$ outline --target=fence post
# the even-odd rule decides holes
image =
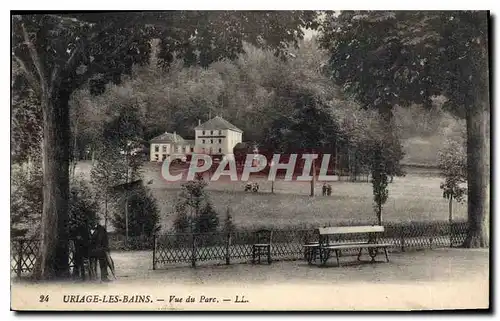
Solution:
[[[156,234],[153,234],[153,264],[152,266],[153,270],[156,270]]]
[[[196,252],[195,237],[195,233],[191,233],[192,235],[192,250],[191,261],[191,265],[193,268],[196,267]]]
[[[400,231],[400,239],[401,251],[404,252],[405,252],[405,247],[404,232],[404,228],[402,227]]]
[[[23,254],[23,240],[19,240],[19,248],[18,259],[17,270],[17,274],[18,278],[20,278],[22,273]]]
[[[226,265],[229,265],[230,263],[230,251],[231,237],[231,233],[229,232],[227,233],[226,244]]]
[[[450,241],[450,248],[454,247],[453,246],[453,223],[450,219],[449,223],[449,227]]]

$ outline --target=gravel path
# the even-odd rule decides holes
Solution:
[[[202,263],[196,268],[189,268],[189,262],[166,266],[154,271],[152,269],[152,257],[150,251],[132,252],[118,252],[112,253],[117,272],[118,282],[123,282],[135,280],[171,283],[202,283],[207,284],[224,282],[229,283],[251,282],[264,283],[273,283],[303,281],[321,284],[325,282],[368,282],[383,283],[424,282],[443,281],[450,282],[454,280],[481,279],[488,280],[489,266],[487,250],[477,249],[470,250],[458,249],[434,249],[390,254],[390,263],[381,262],[374,264],[364,263],[360,264],[356,262],[356,258],[351,256],[341,258],[341,268],[336,267],[335,258],[329,260],[326,267],[309,266],[305,261],[282,261],[274,262],[270,265],[264,264],[260,265],[244,264],[220,265],[216,266],[211,263]],[[384,260],[384,256],[378,256],[377,260]],[[363,258],[369,261],[369,256]]]
[[[221,296],[245,295],[252,302],[247,305],[232,305],[224,309],[328,309],[352,310],[397,309],[401,310],[480,308],[487,308],[489,299],[489,251],[481,249],[436,249],[430,250],[391,254],[389,263],[355,263],[356,257],[341,257],[341,267],[336,267],[333,259],[327,267],[308,266],[304,261],[282,261],[274,262],[270,265],[233,264],[228,266],[203,265],[192,269],[187,263],[152,271],[151,266],[151,252],[112,252],[117,271],[117,280],[109,284],[90,283],[56,284],[50,285],[66,291],[103,291],[120,293],[119,291],[154,293],[168,299],[170,295],[184,296],[192,295],[199,299],[201,295],[212,294],[222,300]],[[179,305],[169,305],[164,309],[204,309],[221,307],[222,305],[205,305],[198,303]],[[12,292],[28,288],[39,288],[46,289],[47,285],[40,285],[13,283]],[[108,305],[100,308],[109,309],[113,307]],[[146,309],[137,306],[130,309]]]

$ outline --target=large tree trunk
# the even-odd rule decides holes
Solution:
[[[468,196],[468,227],[467,236],[464,242],[463,246],[468,248],[489,247],[489,185],[490,175],[487,163],[489,159],[490,152],[487,146],[487,138],[486,125],[488,114],[489,114],[487,109],[488,103],[483,101],[482,103],[475,106],[467,111],[466,121],[467,127],[467,174]]]
[[[69,168],[69,119],[68,110],[69,92],[54,89],[53,91],[44,93],[41,100],[44,124],[43,133],[43,211],[41,225],[41,243],[34,274],[36,279],[49,279],[69,275],[68,256],[68,233],[67,229],[68,221]]]
[[[488,129],[487,125],[490,112],[489,90],[490,86],[489,63],[489,56],[491,52],[487,39],[481,39],[477,42],[482,46],[480,51],[476,58],[475,64],[471,66],[476,71],[473,75],[476,80],[473,91],[475,92],[473,100],[468,106],[466,113],[467,137],[467,170],[468,204],[468,231],[463,246],[468,248],[485,247],[489,247],[489,225],[490,221],[489,204],[489,190],[490,174],[489,165],[490,151],[488,143]]]

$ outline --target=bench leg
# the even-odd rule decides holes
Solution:
[[[378,248],[368,248],[368,251],[371,258],[371,263],[374,263],[375,261],[375,257],[377,256]]]
[[[362,249],[364,248],[360,248],[357,258],[358,261],[360,261],[361,253],[362,255]]]
[[[339,250],[335,250],[336,256],[337,264],[338,268],[340,266],[339,259]]]
[[[268,260],[268,264],[271,264],[271,249],[269,245],[267,249]]]
[[[387,254],[387,249],[388,248],[384,247],[385,257],[386,255],[386,261],[389,262],[388,253]]]
[[[320,261],[321,265],[325,265],[327,260],[328,260],[329,254],[329,250],[325,249],[319,249],[320,253]]]
[[[256,263],[255,262],[255,253],[256,249],[257,248],[253,247],[252,252],[252,264]]]

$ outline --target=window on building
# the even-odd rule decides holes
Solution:
[[[155,161],[158,161],[159,157],[159,155],[157,154],[155,154]]]
[[[219,130],[219,135],[222,135],[222,130]]]
[[[203,129],[202,134],[203,135],[205,135],[205,131]]]
[[[213,135],[213,130],[212,131],[211,129],[210,134]]]
[[[155,152],[159,152],[159,145],[155,145],[154,148]]]
[[[192,146],[190,149],[191,152],[194,152],[194,148]]]
[[[211,138],[210,143],[213,144],[213,139],[212,140]]]
[[[162,152],[166,153],[167,151],[167,146],[163,145],[162,148]]]
[[[219,153],[222,153],[222,151],[220,147],[219,149]]]
[[[165,154],[162,155],[162,160],[164,161],[166,159],[167,155]]]
[[[203,138],[202,143],[205,144],[205,139],[204,140]]]
[[[218,141],[220,145],[222,143],[222,139],[220,139]]]

